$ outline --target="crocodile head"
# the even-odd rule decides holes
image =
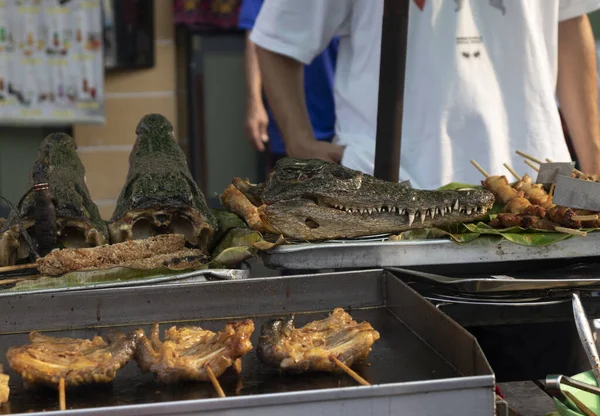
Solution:
[[[49,224],[56,232],[57,248],[69,247],[76,248],[102,245],[108,241],[108,229],[101,217],[98,208],[92,200],[85,182],[85,170],[77,152],[77,147],[73,138],[63,133],[54,133],[47,136],[41,143],[36,160],[32,168],[30,186],[17,205],[17,212],[12,211],[3,226],[0,226],[0,265],[11,264],[29,257],[29,245],[22,239],[21,226],[23,226],[35,245],[39,242],[35,232],[39,230],[35,214],[40,210],[40,201],[34,187],[47,182],[48,197],[45,203],[51,204],[53,224]]]
[[[194,181],[187,166],[185,154],[175,140],[172,124],[161,114],[148,114],[139,121],[136,130],[137,137],[129,159],[129,170],[125,185],[122,190],[109,225],[110,234],[113,242],[120,242],[131,239],[147,238],[155,235],[172,233],[183,234],[190,245],[206,249],[216,229],[216,221],[209,210],[204,196]]]
[[[482,218],[494,203],[494,195],[485,190],[473,188],[449,191],[417,190],[402,184],[383,181],[357,171],[324,161],[290,158],[285,158],[278,161],[266,184],[253,185],[241,180],[234,181],[234,185],[255,205],[259,205],[258,212],[267,229],[275,230],[286,236],[306,240],[314,240],[338,238],[348,238],[387,233],[396,233],[412,229],[434,227],[449,223],[468,222]]]

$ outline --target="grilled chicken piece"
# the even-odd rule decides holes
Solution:
[[[367,322],[358,323],[347,313],[341,308],[336,308],[328,318],[311,322],[301,328],[294,328],[293,317],[268,321],[262,326],[257,353],[260,360],[268,365],[292,372],[319,371],[327,371],[332,372],[341,370],[329,359],[332,355],[348,366],[365,360],[370,352],[373,344],[380,338],[380,334]]]
[[[156,374],[158,381],[164,383],[170,383],[183,380],[204,381],[210,381],[205,367],[209,365],[217,378],[231,366],[239,374],[241,370],[241,357],[253,348],[250,338],[254,330],[254,324],[252,320],[245,320],[236,322],[228,322],[223,330],[216,333],[197,327],[190,326],[179,328],[174,326],[165,331],[165,341],[161,343],[159,333],[159,323],[154,323],[148,338],[142,329],[137,330],[138,340],[137,351],[135,357],[139,367],[144,372],[150,371]]]
[[[0,365],[0,404],[3,403],[7,402],[9,397],[10,392],[9,383],[9,376],[5,374],[4,375],[4,370],[2,365]]]
[[[96,383],[109,383],[115,378],[117,371],[129,362],[135,352],[136,339],[118,332],[111,332],[108,337],[108,344],[101,336],[95,336],[92,340],[86,339],[62,338],[43,335],[33,330],[29,335],[30,344],[10,348],[6,355],[10,366],[21,375],[26,383],[35,384],[43,384],[57,389],[61,378],[65,379],[65,386],[73,386]]]

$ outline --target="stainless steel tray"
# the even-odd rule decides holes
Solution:
[[[341,415],[390,414],[394,413],[450,415],[463,414],[494,414],[494,375],[475,339],[462,328],[390,273],[382,270],[365,271],[227,281],[129,287],[7,297],[2,299],[2,318],[0,322],[0,351],[25,342],[29,331],[40,330],[64,336],[88,337],[103,333],[118,325],[123,332],[140,326],[148,329],[151,322],[160,320],[162,330],[175,323],[198,323],[211,330],[221,329],[225,321],[250,317],[255,320],[256,329],[251,340],[256,347],[261,325],[267,318],[295,313],[299,324],[324,317],[335,307],[345,307],[358,321],[368,320],[381,334],[367,361],[355,369],[373,386],[357,386],[356,382],[344,374],[307,374],[299,376],[285,376],[260,364],[254,350],[244,356],[241,380],[230,371],[219,379],[228,398],[217,398],[210,383],[188,383],[165,387],[156,384],[151,374],[142,375],[133,361],[124,367],[110,385],[67,390],[67,411],[54,414],[108,414],[131,415],[188,414],[228,414],[253,415],[276,414],[297,415],[316,414]],[[10,410],[14,413],[44,414],[57,408],[57,392],[42,389],[24,390],[20,376],[9,370],[11,391]],[[0,361],[9,369],[3,355]]]
[[[575,237],[544,247],[529,247],[515,244],[505,240],[495,243],[477,239],[470,243],[460,245],[448,239],[392,241],[387,241],[384,237],[374,240],[349,240],[344,242],[302,243],[278,246],[260,254],[265,265],[271,268],[302,269],[346,269],[390,267],[404,267],[452,264],[485,263],[592,257],[600,256],[598,249],[600,242],[600,232],[594,232],[585,237]]]

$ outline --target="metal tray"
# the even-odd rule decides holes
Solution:
[[[597,248],[600,243],[600,232],[594,232],[585,237],[575,237],[543,247],[528,247],[512,243],[507,240],[491,243],[487,240],[476,240],[468,244],[458,244],[448,239],[388,241],[383,237],[376,240],[354,240],[331,242],[282,245],[260,254],[266,267],[303,270],[318,269],[344,269],[441,265],[466,264],[523,261],[555,259],[596,257],[600,255]]]
[[[153,320],[162,322],[161,332],[172,324],[197,323],[213,331],[222,328],[226,320],[250,317],[255,320],[256,329],[251,340],[256,347],[261,325],[267,318],[295,313],[299,324],[324,317],[335,307],[345,307],[358,321],[367,320],[381,333],[366,363],[355,368],[373,386],[360,386],[345,374],[306,374],[299,376],[285,376],[260,364],[253,349],[244,358],[241,380],[229,371],[219,379],[228,398],[218,398],[210,383],[191,383],[163,386],[156,383],[151,374],[141,375],[135,362],[131,362],[119,372],[114,382],[108,385],[66,390],[68,411],[55,414],[108,414],[131,415],[186,414],[222,414],[261,415],[268,414],[305,415],[310,413],[336,415],[392,414],[400,409],[407,414],[494,414],[494,375],[475,339],[462,328],[394,276],[383,270],[366,271],[213,282],[144,286],[7,297],[2,299],[2,318],[0,322],[0,351],[25,342],[29,331],[40,330],[63,336],[92,337],[118,325],[123,332],[140,326],[148,329]],[[4,413],[41,412],[58,409],[56,391],[42,389],[24,390],[20,376],[10,370],[3,355],[1,359],[10,376],[11,396],[9,406],[3,406]]]

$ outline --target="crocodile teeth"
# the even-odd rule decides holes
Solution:
[[[427,211],[421,211],[420,216],[420,220],[422,225],[423,224],[425,220],[427,215]]]
[[[454,210],[458,210],[459,208],[459,200],[457,199],[454,205]]]
[[[353,213],[353,210],[352,209],[348,209],[347,212],[351,214]]]
[[[396,212],[396,207],[391,207],[389,208],[390,212]]]
[[[435,208],[430,211],[431,219],[433,220],[436,214],[437,208]]]
[[[467,208],[466,211],[467,215],[470,215],[472,211],[471,208]]]
[[[411,213],[409,213],[408,216],[409,223],[409,227],[412,226],[413,223],[415,219],[415,214]]]
[[[369,214],[370,216],[372,214],[373,210],[374,209],[367,209],[367,211]]]

